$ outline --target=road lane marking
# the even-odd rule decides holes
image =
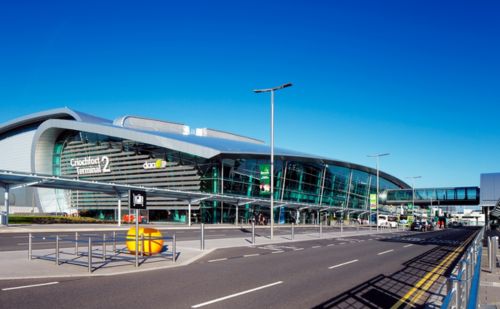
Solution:
[[[327,247],[335,246],[335,244],[328,244]]]
[[[409,245],[405,245],[404,248],[406,248],[414,245],[412,244],[407,244]]]
[[[221,258],[219,259],[215,259],[207,261],[210,263],[214,262],[223,261],[227,260],[227,258]]]
[[[347,243],[343,242],[341,243],[339,243],[339,245],[343,245]]]
[[[6,291],[20,289],[29,288],[34,287],[45,286],[57,284],[60,282],[49,282],[47,283],[36,284],[30,285],[22,286],[7,288],[3,288],[2,291]]]
[[[198,308],[211,304],[225,300],[239,296],[253,292],[263,289],[278,285],[283,283],[283,281],[280,281],[258,287],[248,290],[233,294],[219,298],[202,303],[195,305],[191,306],[191,308]]]
[[[393,309],[399,308],[402,304],[408,304],[414,307],[412,304],[419,299],[422,294],[428,290],[433,283],[437,281],[442,274],[446,271],[449,266],[455,259],[458,255],[471,240],[476,234],[474,233],[464,242],[451,253],[434,268],[425,275],[420,281],[415,284],[413,288],[408,291],[399,301],[390,308]]]
[[[294,251],[300,251],[305,249],[303,248],[298,248],[294,249]]]
[[[222,237],[227,235],[225,234],[209,234],[211,235],[206,235],[206,237]]]
[[[377,254],[377,255],[381,255],[394,251],[394,249],[392,249],[390,250],[384,251]]]
[[[359,261],[360,260],[356,259],[354,260],[353,260],[339,264],[332,266],[328,267],[328,269],[332,269],[346,265],[354,263]]]
[[[323,247],[318,245],[316,246],[312,246],[312,248],[318,248]]]
[[[250,257],[257,256],[261,255],[257,253],[255,254],[251,254],[243,255],[243,257]]]
[[[274,251],[270,253],[274,254],[278,253],[282,253],[285,251]]]

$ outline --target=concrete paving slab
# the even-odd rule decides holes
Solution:
[[[250,237],[220,238],[210,238],[205,240],[205,251],[200,250],[200,240],[184,241],[177,241],[177,250],[179,254],[175,263],[171,261],[170,257],[149,257],[136,269],[134,256],[124,253],[117,255],[110,261],[103,263],[101,246],[97,245],[93,251],[93,273],[88,273],[88,258],[86,245],[79,249],[80,256],[74,256],[74,248],[61,248],[60,259],[61,263],[58,267],[55,262],[55,249],[33,250],[34,259],[29,261],[27,251],[14,251],[0,252],[0,280],[15,279],[47,278],[56,277],[106,276],[145,271],[153,271],[159,269],[187,265],[195,261],[217,249],[252,246]],[[306,234],[296,234],[292,241],[290,235],[275,236],[273,240],[266,237],[256,237],[255,246],[283,243],[291,243],[301,241],[312,241],[320,239],[318,233],[310,233]],[[371,235],[377,232],[367,230],[358,232],[354,231],[341,233],[339,232],[323,233],[321,239],[338,238],[347,238],[353,236]],[[54,227],[37,227],[23,227],[28,231],[55,231],[60,232],[69,231],[68,226]],[[100,232],[110,227],[100,226]],[[81,229],[96,228],[86,226]],[[379,235],[387,234],[386,230]],[[124,247],[117,246],[123,251]],[[116,230],[116,226],[111,228]]]

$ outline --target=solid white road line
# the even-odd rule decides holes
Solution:
[[[377,255],[381,255],[394,251],[394,249],[392,249],[390,250],[384,251],[377,254]]]
[[[404,248],[406,248],[414,245],[412,244],[408,244],[410,245],[405,245]]]
[[[22,286],[7,288],[3,288],[2,291],[6,291],[20,289],[29,288],[34,287],[45,286],[57,284],[60,282],[49,282],[47,283],[36,284],[30,285]]]
[[[249,254],[247,255],[242,256],[244,257],[249,257],[258,256],[261,254]]]
[[[343,263],[328,267],[328,269],[332,269],[346,265],[357,262],[360,260],[356,259],[354,260],[353,260]]]
[[[209,301],[199,304],[191,306],[191,308],[198,308],[211,304],[225,300],[239,296],[253,292],[270,287],[281,284],[284,282],[282,281],[272,283],[252,289],[233,294],[219,298]]]
[[[219,259],[215,259],[207,261],[210,263],[214,262],[223,261],[227,260],[227,258],[221,258]]]

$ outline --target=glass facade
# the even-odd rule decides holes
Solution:
[[[432,201],[434,205],[477,205],[479,202],[479,187],[462,187],[460,188],[443,188],[421,189],[415,189],[415,204],[429,205]],[[394,204],[408,203],[413,201],[413,195],[412,189],[403,189],[401,190],[388,190],[383,196],[387,198],[381,198],[381,203]]]
[[[171,149],[163,148],[129,140],[122,140],[102,135],[71,131],[60,136],[55,145],[53,155],[53,174],[83,179],[157,187],[191,191],[198,191],[261,198],[270,198],[269,177],[269,156],[242,154],[223,154],[210,159],[198,157]],[[369,195],[376,192],[376,175],[372,173],[334,163],[317,159],[294,157],[277,157],[275,161],[274,176],[275,180],[274,199],[284,204],[288,201],[320,205],[333,210],[341,207],[353,210],[368,210]],[[193,205],[192,222],[223,223],[245,222],[259,214],[269,218],[269,209],[252,204],[240,205],[238,207],[217,201],[203,201]],[[148,198],[148,219],[158,221],[187,222],[187,202],[161,197]],[[97,215],[111,215],[116,205],[116,197],[97,193],[81,192],[72,192],[68,194],[70,206],[87,211],[102,211]],[[275,216],[277,223],[290,222],[300,216],[302,221],[312,220],[314,213],[304,209],[300,215],[295,209],[285,207],[275,208]],[[380,181],[380,190],[401,188],[396,184],[381,176]]]

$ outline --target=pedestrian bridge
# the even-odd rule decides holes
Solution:
[[[392,189],[383,191],[380,195],[379,199],[381,204],[390,205],[399,205],[411,203],[414,201],[415,205],[422,206],[429,206],[476,205],[480,205],[480,191],[479,187],[449,187],[445,188],[420,188],[412,190],[413,189]]]

